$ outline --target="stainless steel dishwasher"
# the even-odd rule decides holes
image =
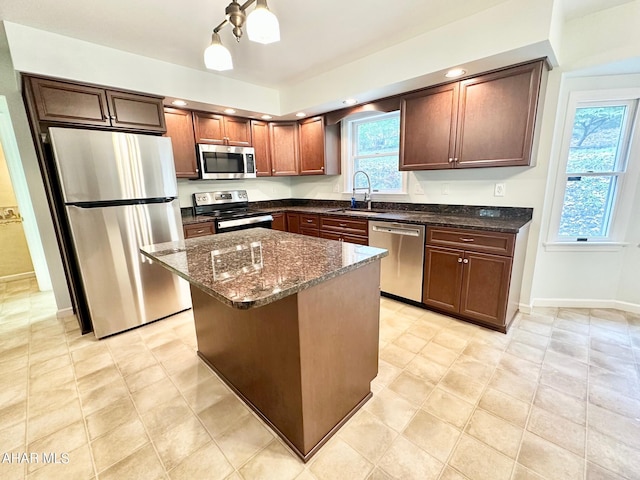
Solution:
[[[406,224],[393,222],[387,222],[369,221],[369,246],[384,248],[389,251],[389,255],[381,260],[381,291],[417,302],[422,302],[423,267],[425,244],[425,227],[421,225]]]

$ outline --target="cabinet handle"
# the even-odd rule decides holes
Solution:
[[[341,224],[343,223],[339,224],[339,226],[345,228],[343,227],[347,227],[347,225],[345,224]]]
[[[276,170],[274,169],[272,169],[272,173],[276,173]]]
[[[309,219],[307,219],[306,222],[309,223],[313,223],[313,220]]]
[[[323,167],[322,165],[321,170],[324,171],[325,169],[324,165]]]
[[[474,238],[462,238],[461,236],[460,241],[465,242],[474,242]]]
[[[206,231],[203,229],[199,229],[201,230],[198,230],[194,233],[203,233]]]
[[[462,263],[463,259],[462,261],[462,258],[458,258],[458,263]]]
[[[112,120],[116,120],[116,116],[110,116],[111,121]]]
[[[458,163],[456,162],[458,162],[458,158],[456,156],[454,159],[454,162]]]
[[[453,158],[449,158],[448,161],[449,163],[453,163]]]
[[[463,262],[464,264],[468,264],[469,262],[469,260],[468,259],[464,259]]]

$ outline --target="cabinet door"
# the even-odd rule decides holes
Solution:
[[[466,252],[463,260],[464,270],[460,310],[460,314],[482,321],[501,326],[505,325],[507,302],[511,271],[512,258],[472,252]]]
[[[44,122],[62,122],[70,124],[102,126],[106,127],[111,126],[105,90],[98,88],[37,78],[30,78],[31,87],[34,98],[38,120]]]
[[[278,230],[281,231],[287,231],[286,224],[286,217],[284,213],[274,213],[276,214],[272,214],[273,220],[272,225],[272,229]]]
[[[463,270],[463,260],[464,252],[460,250],[448,249],[436,247],[426,247],[425,258],[423,288],[423,303],[438,309],[455,313],[459,311],[461,292],[461,286]]]
[[[202,236],[215,234],[215,228],[213,222],[201,222],[194,224],[184,225],[183,230],[185,239],[197,237]]]
[[[458,100],[458,83],[454,83],[432,88],[403,98],[401,102],[400,162],[400,170],[448,169],[453,167],[453,155],[455,143],[455,134]]]
[[[270,123],[271,156],[272,168],[272,175],[277,176],[298,175],[298,161],[299,157],[298,150],[298,124],[295,122],[282,122],[278,123]]]
[[[271,156],[269,136],[269,124],[266,122],[251,120],[252,138],[252,144],[255,151],[255,157],[257,176],[271,176],[271,172],[272,168],[271,163]]]
[[[300,122],[299,127],[300,155],[300,175],[320,175],[325,173],[325,148],[324,117],[316,117]]]
[[[287,213],[286,216],[287,227],[287,231],[293,233],[300,233],[300,215],[296,213]]]
[[[542,71],[542,61],[477,77],[460,82],[460,94],[458,118],[456,158],[456,167],[523,166],[530,165],[534,126]]]
[[[215,144],[220,145],[224,144],[224,118],[222,115],[200,112],[194,112],[193,116],[195,136],[196,143]]]
[[[226,144],[233,146],[252,146],[252,141],[251,128],[250,121],[247,119],[232,117],[224,117],[224,129]]]
[[[159,132],[165,132],[166,130],[163,108],[163,99],[158,97],[152,97],[141,95],[107,90],[106,93],[112,126],[130,130],[137,130]]]
[[[171,108],[165,108],[165,120],[167,129],[166,136],[170,137],[172,142],[173,152],[176,174],[177,178],[198,178],[197,160],[192,116],[190,111]]]

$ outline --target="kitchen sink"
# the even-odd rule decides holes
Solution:
[[[331,210],[328,212],[335,213],[342,213],[351,215],[370,216],[375,216],[383,214],[384,212],[365,210],[343,209],[339,209],[335,210]]]

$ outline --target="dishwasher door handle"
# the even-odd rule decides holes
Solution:
[[[420,237],[420,230],[416,229],[408,229],[388,227],[380,227],[376,225],[371,228],[375,232],[380,232],[392,234],[409,236],[416,237]]]

